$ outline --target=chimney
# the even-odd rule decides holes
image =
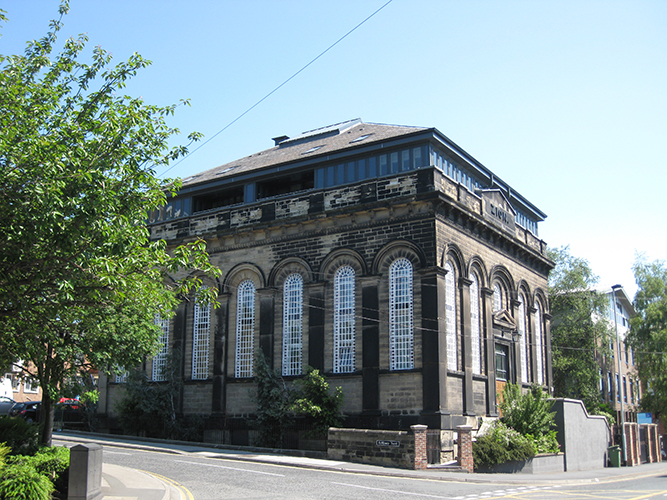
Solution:
[[[289,137],[285,135],[281,135],[283,136],[280,136],[272,138],[275,144],[273,145],[277,146],[281,143],[289,139]]]

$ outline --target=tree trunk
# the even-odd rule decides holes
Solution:
[[[43,390],[43,393],[39,420],[40,422],[40,437],[39,441],[41,445],[50,447],[52,444],[52,436],[54,424],[55,405],[50,396],[48,390]]]

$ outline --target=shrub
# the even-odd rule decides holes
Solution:
[[[0,485],[0,497],[4,500],[50,500],[51,496],[54,491],[54,485],[47,477],[41,474],[32,466],[25,464],[9,464],[4,468]]]
[[[10,453],[11,450],[10,447],[3,443],[0,443],[0,477],[5,466],[5,460],[6,456]]]
[[[536,452],[535,446],[532,439],[508,427],[500,421],[497,421],[488,433],[477,438],[473,445],[473,457],[474,467],[485,466],[491,466],[511,461],[525,460],[534,456]]]
[[[558,453],[560,450],[560,446],[556,438],[557,434],[556,430],[552,430],[545,434],[536,436],[529,435],[525,436],[533,441],[535,448],[537,454],[546,453]]]
[[[321,439],[327,437],[328,428],[340,426],[341,422],[340,408],[343,401],[342,387],[338,387],[331,393],[329,384],[319,370],[308,367],[306,376],[296,382],[298,391],[292,407],[295,412],[305,415],[310,429],[307,433],[307,437],[314,439]]]
[[[42,448],[33,456],[18,455],[9,458],[7,462],[11,465],[24,466],[32,468],[52,481],[57,491],[61,492],[65,492],[67,488],[69,474],[70,454],[70,450],[66,447],[46,447]]]
[[[507,383],[502,393],[502,401],[498,404],[502,414],[501,421],[509,427],[524,435],[541,436],[550,432],[554,425],[555,412],[550,412],[552,403],[539,385],[533,385],[528,393],[521,395],[520,385]]]
[[[256,399],[257,403],[256,418],[253,424],[258,430],[256,443],[260,446],[277,448],[282,447],[285,430],[290,426],[290,394],[283,379],[277,371],[271,369],[261,349],[256,358],[256,366],[255,379],[257,383],[257,394]]]
[[[5,442],[11,450],[9,455],[32,455],[39,449],[38,438],[38,425],[27,422],[21,418],[2,416],[0,419],[0,443]]]

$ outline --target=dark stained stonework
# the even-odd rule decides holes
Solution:
[[[235,378],[237,347],[237,285],[250,279],[256,287],[253,335],[253,352],[262,351],[274,369],[283,369],[284,280],[295,272],[303,278],[301,364],[322,370],[331,385],[344,388],[345,427],[405,430],[416,423],[442,430],[443,444],[459,425],[478,426],[478,416],[497,416],[495,392],[504,382],[496,374],[496,361],[507,355],[507,379],[527,385],[538,382],[551,388],[550,338],[546,276],[553,265],[546,255],[546,244],[537,235],[537,225],[546,215],[435,129],[389,126],[352,121],[282,141],[278,146],[184,180],[183,189],[164,211],[151,215],[149,226],[152,239],[164,239],[170,247],[203,237],[207,243],[211,261],[224,272],[219,282],[221,307],[211,315],[209,378],[192,382],[193,307],[185,301],[171,321],[170,343],[181,352],[184,384],[178,412],[207,416],[211,440],[252,443],[254,431],[246,424],[256,407],[253,378]],[[398,259],[407,259],[412,265],[412,368],[391,370],[389,268]],[[334,274],[342,266],[351,266],[355,271],[354,364],[351,372],[337,373],[334,368]],[[244,193],[244,202],[191,213],[193,207],[214,203],[216,191],[223,201],[227,188]],[[112,415],[117,387],[110,381],[103,389],[104,403]],[[454,272],[453,305],[447,301],[445,263],[449,262]],[[525,332],[519,332],[519,295],[525,302]],[[447,347],[447,324],[455,316],[455,342]],[[479,302],[474,299],[472,273],[476,273]],[[323,148],[308,154],[310,147],[322,144]],[[274,194],[259,200],[260,191]]]

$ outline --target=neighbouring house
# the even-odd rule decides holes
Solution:
[[[547,257],[547,244],[538,237],[538,225],[547,216],[512,187],[436,129],[367,123],[357,119],[288,137],[276,137],[274,147],[183,179],[182,190],[161,210],[150,215],[148,226],[152,239],[164,239],[169,247],[204,237],[212,262],[224,272],[219,282],[205,284],[219,288],[219,308],[199,305],[191,297],[183,301],[170,320],[158,320],[163,330],[164,350],[142,367],[155,380],[163,379],[162,369],[170,352],[181,352],[180,373],[184,382],[178,412],[206,417],[206,440],[238,444],[253,444],[253,432],[248,422],[255,410],[255,357],[260,350],[289,384],[302,375],[308,365],[321,370],[332,385],[344,388],[345,427],[404,430],[417,423],[440,431],[444,450],[458,424],[477,427],[479,416],[497,416],[496,394],[506,381],[543,385],[549,392],[552,384],[549,303],[546,278],[553,264]],[[111,376],[100,379],[100,410],[113,417],[124,378]]]
[[[608,297],[609,304],[607,321],[609,322],[611,335],[609,347],[610,355],[606,356],[598,355],[600,370],[600,389],[603,401],[609,404],[616,414],[616,421],[620,423],[621,419],[620,411],[624,411],[624,422],[637,422],[637,415],[642,388],[641,383],[635,370],[635,354],[633,348],[624,341],[630,329],[630,319],[636,315],[632,302],[628,297],[622,287],[617,285],[610,289],[601,290],[600,292]]]
[[[11,365],[8,371],[4,374],[4,378],[10,381],[12,390],[11,398],[18,402],[33,401],[41,401],[42,395],[42,390],[37,380],[27,376],[23,368],[24,362],[20,360]]]

